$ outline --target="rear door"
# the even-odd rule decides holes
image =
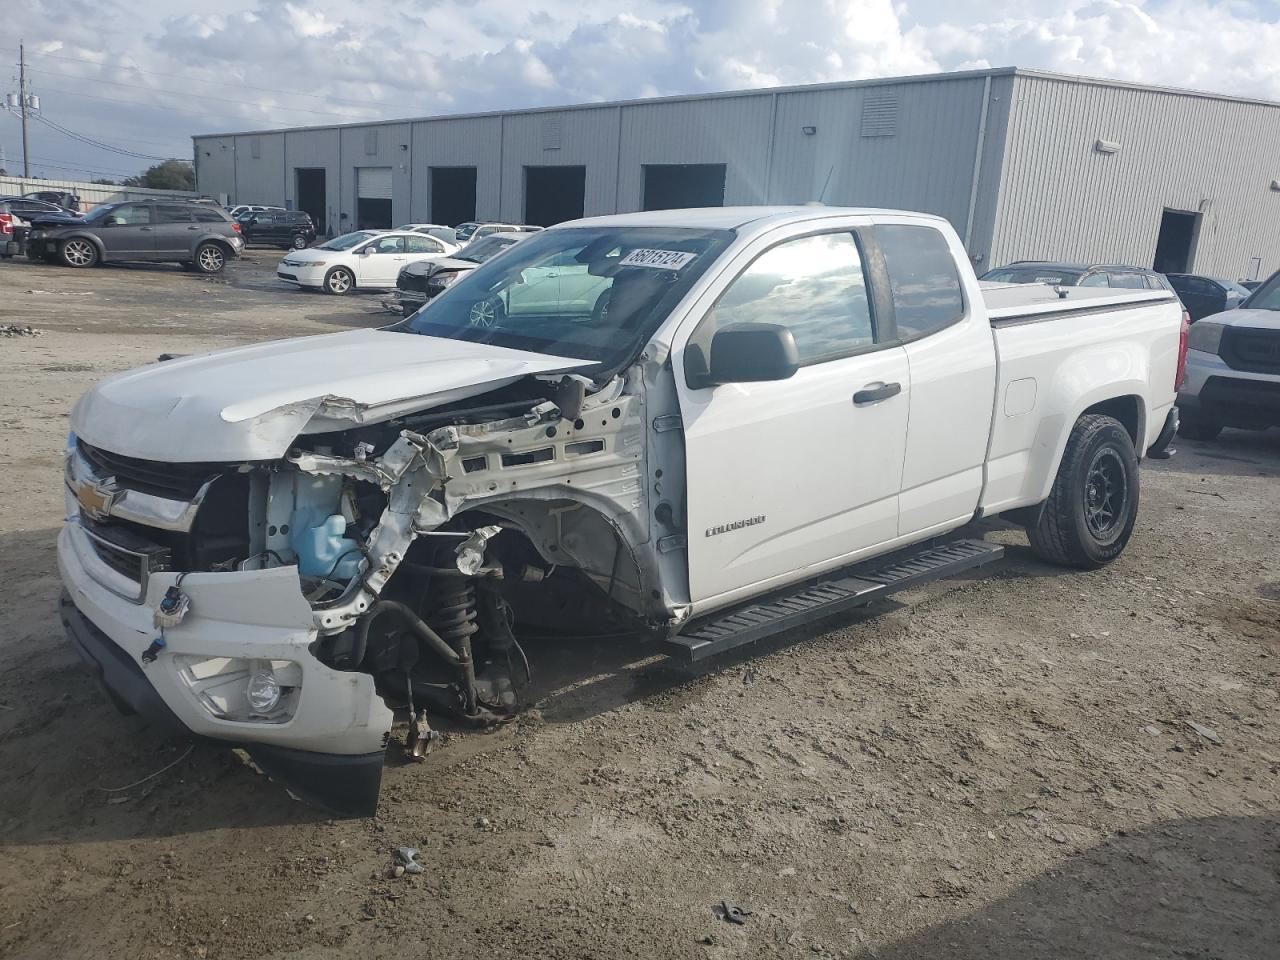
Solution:
[[[153,207],[148,203],[127,203],[115,208],[104,221],[98,234],[109,258],[123,260],[152,260],[156,255],[156,250]]]
[[[153,233],[155,239],[156,253],[159,258],[172,259],[183,257],[190,257],[196,234],[200,229],[195,222],[190,208],[186,205],[167,203],[156,203],[155,208],[155,221]]]
[[[874,238],[884,262],[891,291],[891,305],[897,334],[904,347],[910,371],[911,389],[900,504],[899,535],[917,540],[972,520],[981,496],[995,389],[996,365],[993,336],[976,286],[966,291],[956,264],[967,255],[956,237],[927,223],[885,216],[875,218]]]
[[[856,231],[866,218],[834,218],[816,234],[811,223],[782,229],[757,239],[735,262],[733,275],[674,353],[686,453],[689,586],[694,607],[706,611],[767,587],[797,580],[868,553],[896,537],[910,389],[907,355],[873,308],[866,259]],[[803,366],[785,381],[690,387],[684,373],[684,355],[708,349],[715,329],[741,322],[766,322],[790,328]]]

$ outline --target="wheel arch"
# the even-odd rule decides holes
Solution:
[[[108,255],[105,247],[100,238],[89,232],[75,232],[53,239],[59,250],[67,241],[75,239],[80,239],[89,241],[95,247],[100,261],[107,259]]]

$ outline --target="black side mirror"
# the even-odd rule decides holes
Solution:
[[[708,374],[697,383],[691,382],[689,386],[700,387],[724,383],[776,381],[788,379],[799,370],[798,352],[791,329],[781,325],[767,323],[745,322],[726,326],[715,333],[711,342]]]

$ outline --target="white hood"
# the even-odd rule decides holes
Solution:
[[[531,374],[555,374],[586,366],[589,362],[488,345],[378,330],[364,330],[272,342],[181,358],[128,371],[103,380],[79,400],[71,413],[71,430],[91,444],[122,455],[166,462],[217,462],[281,458],[299,433],[316,433],[384,420],[481,394]]]

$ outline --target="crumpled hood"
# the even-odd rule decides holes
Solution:
[[[553,374],[588,366],[590,362],[488,345],[381,330],[364,330],[271,342],[182,358],[123,372],[99,383],[77,401],[71,416],[71,430],[91,444],[125,456],[169,462],[216,462],[281,458],[299,433],[315,433],[380,421],[484,393],[531,374]]]
[[[429,276],[440,271],[472,270],[479,265],[469,260],[461,260],[450,257],[441,256],[435,258],[419,260],[408,264],[401,272],[413,275]]]
[[[1231,310],[1205,317],[1204,319],[1216,323],[1234,327],[1245,327],[1259,329],[1280,329],[1280,311],[1262,309],[1242,308],[1237,308]]]

